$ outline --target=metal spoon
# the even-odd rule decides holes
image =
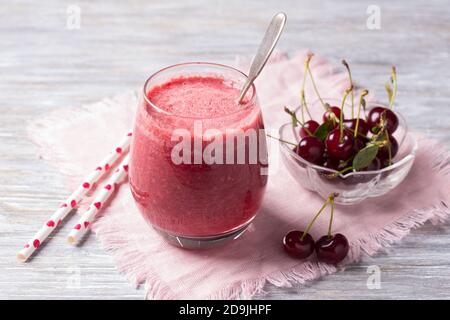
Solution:
[[[280,12],[275,15],[272,19],[270,24],[267,29],[263,39],[253,60],[250,68],[249,75],[246,82],[241,90],[240,95],[238,100],[238,104],[240,104],[254,81],[260,73],[265,65],[268,59],[273,51],[282,32],[287,18],[286,13]]]

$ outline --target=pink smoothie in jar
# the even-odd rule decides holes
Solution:
[[[236,237],[243,232],[255,216],[261,204],[267,182],[267,156],[264,126],[254,87],[250,89],[242,103],[237,105],[239,90],[246,78],[244,74],[230,67],[206,63],[189,63],[169,67],[158,72],[147,80],[139,105],[135,122],[129,174],[132,194],[143,217],[170,242],[183,247],[192,248],[204,247]]]

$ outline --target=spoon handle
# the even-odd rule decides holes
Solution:
[[[238,101],[239,105],[244,98],[246,93],[256,78],[260,73],[274,49],[281,34],[285,25],[287,17],[285,13],[280,12],[275,15],[272,19],[270,24],[267,29],[263,39],[252,62],[247,80],[242,89],[239,97]]]

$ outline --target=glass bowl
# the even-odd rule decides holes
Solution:
[[[397,154],[393,159],[393,165],[376,171],[351,172],[344,174],[340,174],[336,177],[330,177],[330,174],[336,174],[337,171],[310,163],[299,156],[294,151],[292,145],[280,141],[281,157],[289,172],[298,184],[307,189],[316,192],[322,197],[326,199],[331,193],[336,193],[335,203],[343,205],[350,205],[358,203],[367,198],[382,196],[400,184],[408,174],[413,164],[417,149],[417,142],[411,133],[408,132],[405,120],[401,114],[395,112],[399,119],[399,126],[393,135],[399,143],[399,149]],[[293,128],[292,121],[281,126],[279,130],[280,139],[285,141],[298,143],[301,139],[299,135],[300,126]],[[321,118],[324,111],[323,107],[317,103],[311,104],[309,109],[313,120],[322,123]],[[341,102],[331,99],[323,99],[330,104],[340,106]],[[383,106],[380,104],[373,104],[367,106],[367,111],[376,106]],[[344,107],[344,115],[351,108],[347,103]],[[297,115],[300,116],[299,108],[296,109]]]

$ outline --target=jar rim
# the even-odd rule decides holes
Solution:
[[[162,73],[181,67],[197,66],[201,66],[201,65],[213,67],[219,69],[225,69],[230,70],[247,80],[248,76],[243,72],[233,67],[226,65],[217,63],[205,62],[185,62],[183,63],[175,64],[161,69],[157,71],[147,78],[144,84],[142,91],[143,97],[146,103],[159,113],[169,116],[180,118],[197,119],[211,119],[224,118],[230,116],[235,115],[253,108],[256,106],[255,99],[256,101],[256,89],[254,83],[252,83],[251,88],[251,98],[246,102],[241,105],[243,107],[231,112],[215,116],[204,116],[184,115],[170,112],[161,108],[154,103],[148,98],[147,93],[148,86],[151,80]]]

